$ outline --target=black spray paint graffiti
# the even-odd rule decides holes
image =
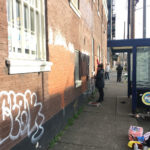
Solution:
[[[27,134],[27,136],[31,138],[31,142],[34,144],[35,143],[40,139],[44,132],[44,128],[42,126],[43,123],[45,118],[43,114],[41,113],[42,107],[42,103],[38,102],[37,101],[37,97],[36,93],[31,93],[31,91],[30,90],[26,90],[24,94],[20,93],[17,93],[17,94],[12,91],[6,92],[8,91],[4,91],[0,92],[0,125],[7,124],[8,124],[7,131],[4,135],[3,129],[0,132],[3,132],[3,133],[0,133],[0,145],[4,143],[5,141],[9,139],[11,140],[15,140],[24,135]]]

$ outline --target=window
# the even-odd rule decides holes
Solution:
[[[100,18],[100,4],[99,0],[98,0],[97,5],[97,13]]]
[[[75,9],[79,9],[79,0],[71,0],[71,3],[77,8]]]
[[[36,34],[34,33],[35,29],[34,16],[34,12],[32,8],[30,11],[30,18],[31,22],[30,20],[31,26],[31,34]]]
[[[136,63],[136,83],[138,88],[149,88],[150,86],[150,47],[137,47],[137,53],[136,58],[137,56]]]
[[[79,9],[79,0],[70,0],[70,6],[74,11],[76,13],[78,17],[82,17],[81,16]]]
[[[101,49],[100,49],[100,63],[102,63],[102,52],[101,52]],[[99,47],[100,48],[100,47]]]
[[[99,11],[99,0],[98,1],[98,13]]]
[[[21,17],[20,13],[21,11],[20,2],[17,0],[16,1],[16,22],[17,26],[19,26],[20,28],[21,22]]]
[[[8,44],[9,54],[7,62],[9,66],[9,73],[11,74],[20,73],[35,72],[46,71],[50,71],[50,66],[52,65],[51,63],[46,61],[46,46],[45,25],[45,5],[44,0],[7,0],[7,4],[8,32]],[[26,65],[29,64],[29,66]]]
[[[28,29],[28,21],[29,23],[28,17],[29,19],[28,12],[28,8],[25,4],[24,7],[24,28],[26,32]]]
[[[103,63],[103,56],[104,58],[103,54],[104,56],[103,51],[103,47],[101,50],[101,63]]]
[[[97,51],[97,55],[99,63],[100,61],[100,46],[98,46]]]
[[[82,81],[80,79],[80,71],[79,73],[80,68],[78,67],[80,67],[79,58],[79,51],[76,50],[75,53],[75,69],[74,74],[75,86],[76,88],[80,86],[81,86]]]
[[[95,56],[94,51],[94,37],[92,40],[92,72],[94,75],[95,69],[95,57],[94,54]]]
[[[103,4],[102,7],[102,11],[101,9],[102,19],[102,23],[103,21]]]
[[[89,75],[89,55],[83,52],[80,52],[79,55],[79,62],[80,66],[79,67],[80,77],[83,76],[84,76],[88,77]]]

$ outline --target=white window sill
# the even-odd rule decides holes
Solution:
[[[100,17],[100,14],[99,9],[97,12],[99,17]]]
[[[27,73],[40,72],[51,71],[51,67],[53,63],[51,62],[46,61],[34,60],[21,60],[11,59],[7,59],[6,62],[8,66],[9,75],[10,74],[14,74]]]
[[[75,83],[75,87],[77,88],[81,86],[82,84],[82,80],[76,80]]]
[[[79,10],[76,8],[72,2],[70,2],[70,6],[79,18],[81,18],[81,14]]]

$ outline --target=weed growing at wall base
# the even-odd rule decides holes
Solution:
[[[80,108],[76,114],[74,114],[74,116],[68,120],[68,122],[64,128],[64,129],[59,132],[51,141],[48,148],[49,149],[53,148],[56,143],[60,140],[64,133],[69,127],[70,125],[71,127],[74,123],[75,119],[78,119],[80,114],[83,112],[83,107],[80,107]]]
[[[96,88],[88,98],[88,102],[91,101],[93,101],[94,98],[95,100],[96,94],[98,91]]]

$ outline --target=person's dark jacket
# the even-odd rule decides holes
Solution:
[[[122,74],[123,67],[121,65],[117,65],[119,66],[115,69],[117,70],[117,74]]]
[[[104,88],[104,69],[99,69],[101,70],[98,70],[96,77],[95,76],[96,82],[95,83],[97,88]]]

